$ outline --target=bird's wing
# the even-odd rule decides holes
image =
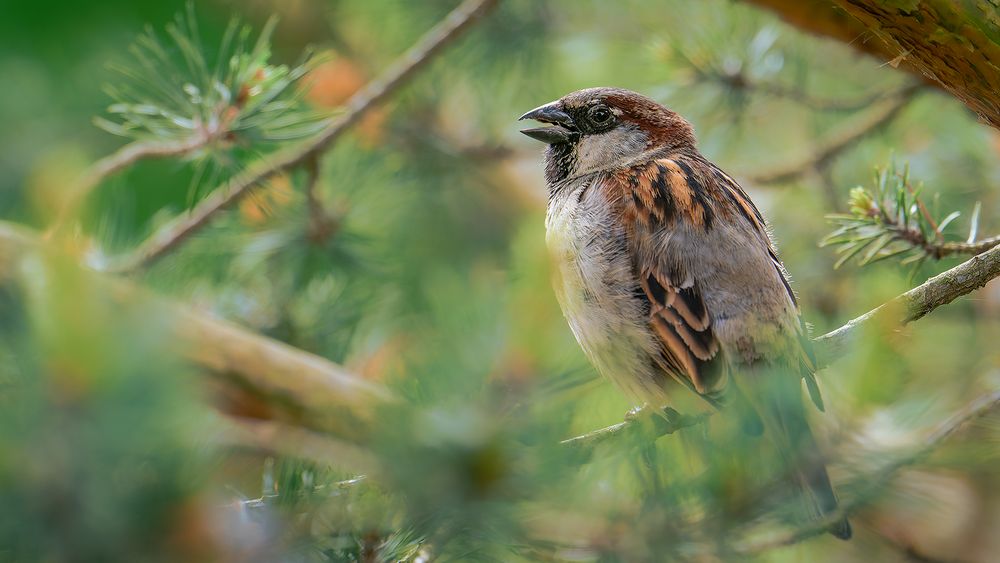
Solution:
[[[656,237],[649,234],[669,229],[676,221],[694,229],[711,229],[718,213],[737,215],[750,226],[750,230],[767,249],[770,260],[794,307],[797,303],[786,273],[771,243],[763,217],[737,182],[708,160],[685,157],[659,158],[611,178],[618,192],[633,254],[633,266],[644,297],[649,301],[650,325],[662,345],[664,370],[704,396],[720,393],[725,387],[727,372],[718,357],[720,346],[712,331],[711,317],[699,290],[699,282],[683,270],[683,260],[667,255],[655,246]],[[805,379],[813,402],[822,410],[823,406],[814,378],[815,362],[805,326],[801,325],[797,358],[792,359]],[[644,237],[637,234],[640,229],[645,231]]]
[[[794,307],[798,309],[797,299],[790,285],[788,275],[776,252],[768,233],[765,221],[746,193],[736,181],[712,163],[705,161],[712,178],[721,189],[721,193],[753,228],[753,231],[766,243],[770,261],[777,273]],[[806,385],[811,400],[820,411],[826,410],[815,377],[817,368],[815,355],[807,327],[800,316],[797,337],[797,357],[790,359],[796,366]]]
[[[724,386],[725,370],[719,358],[719,343],[712,329],[710,316],[699,289],[697,281],[690,278],[683,269],[680,260],[673,260],[657,249],[649,248],[651,237],[641,235],[640,228],[647,233],[657,232],[676,221],[688,221],[695,225],[706,226],[713,220],[712,209],[701,186],[687,185],[687,176],[677,162],[663,158],[609,178],[623,208],[623,218],[630,241],[634,271],[641,289],[640,296],[648,301],[649,324],[660,345],[661,351],[660,365],[671,376],[702,395],[712,395]]]

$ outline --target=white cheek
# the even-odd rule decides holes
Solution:
[[[647,146],[647,136],[641,131],[634,128],[620,127],[602,134],[583,136],[577,145],[577,172],[581,174],[593,171],[613,168],[630,160],[644,152]]]

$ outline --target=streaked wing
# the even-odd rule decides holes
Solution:
[[[638,258],[647,250],[639,247],[648,237],[636,235],[639,228],[648,233],[656,232],[675,221],[686,221],[703,226],[710,225],[713,219],[713,209],[701,184],[694,180],[690,186],[686,184],[693,176],[686,174],[684,168],[673,160],[662,159],[610,179],[623,205],[632,249],[633,268],[641,289],[641,296],[649,303],[649,325],[660,344],[661,354],[659,361],[662,368],[674,378],[702,395],[712,395],[723,387],[725,370],[719,355],[719,343],[712,331],[711,318],[695,280],[686,275],[678,261],[671,261],[669,256],[658,256],[658,260],[642,261]]]

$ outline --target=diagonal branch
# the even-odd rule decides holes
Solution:
[[[921,83],[915,83],[901,89],[885,101],[876,105],[870,110],[854,119],[819,142],[808,155],[798,161],[755,173],[746,178],[749,184],[775,184],[792,181],[814,170],[821,168],[859,140],[879,130],[893,121],[925,85]]]
[[[165,345],[209,375],[210,387],[224,398],[235,398],[244,402],[257,401],[266,407],[263,417],[288,421],[302,427],[330,433],[356,443],[363,441],[369,430],[378,406],[395,401],[389,391],[379,384],[360,378],[326,359],[252,332],[189,306],[153,294],[125,280],[112,278],[93,272],[92,278],[97,289],[123,308],[137,304],[152,307],[150,314],[170,327]],[[25,284],[22,271],[26,259],[41,254],[58,255],[31,230],[0,221],[0,286]]]
[[[466,0],[426,34],[377,78],[355,93],[346,104],[344,113],[334,119],[314,138],[299,146],[268,156],[216,189],[196,206],[189,214],[173,221],[154,234],[133,253],[108,269],[113,271],[124,272],[147,267],[172,250],[209,223],[218,212],[229,207],[257,186],[283,171],[297,167],[331,148],[337,140],[375,106],[386,99],[425,66],[450,43],[482,16],[495,7],[499,0]]]
[[[91,192],[105,180],[141,160],[182,156],[192,153],[209,145],[219,137],[217,133],[205,130],[186,139],[177,141],[137,141],[128,144],[93,164],[67,192],[67,196],[46,235],[50,237],[64,226],[70,215]]]
[[[817,359],[817,366],[821,369],[843,354],[861,327],[877,317],[895,315],[899,324],[903,325],[921,318],[935,309],[986,285],[989,281],[1000,276],[1000,245],[927,280],[925,283],[898,296],[891,301],[850,321],[839,328],[815,339]],[[563,445],[579,448],[591,448],[610,439],[639,431],[644,419],[637,417],[631,417],[623,422],[563,441]],[[669,414],[664,419],[653,424],[653,439],[696,424],[705,416],[680,415],[674,412],[674,417]]]
[[[890,315],[896,316],[899,324],[903,325],[921,318],[935,309],[986,285],[990,281],[1000,275],[1000,246],[997,246],[931,278],[922,284],[902,294],[891,301],[850,321],[844,325],[815,339],[819,366],[824,367],[846,350],[850,341],[862,326],[877,316]]]
[[[279,422],[222,416],[218,421],[212,440],[218,444],[234,448],[251,449],[332,466],[363,474],[362,478],[379,472],[379,463],[374,454],[360,446],[300,427]]]
[[[825,518],[810,523],[803,527],[761,540],[745,542],[736,548],[736,553],[746,556],[761,553],[772,549],[797,543],[824,533],[833,525],[866,505],[892,478],[899,470],[920,462],[960,429],[969,423],[988,414],[1000,406],[1000,391],[995,391],[971,402],[934,428],[923,442],[907,454],[899,457],[886,464],[865,479],[863,489],[848,502],[842,502],[837,510],[831,513]]]

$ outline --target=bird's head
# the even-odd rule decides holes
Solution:
[[[519,120],[532,119],[550,126],[522,130],[523,134],[550,145],[546,153],[546,179],[551,183],[593,172],[614,169],[630,164],[646,153],[662,149],[681,149],[695,146],[695,138],[690,124],[676,113],[635,92],[616,88],[592,88],[577,91],[525,113]]]

